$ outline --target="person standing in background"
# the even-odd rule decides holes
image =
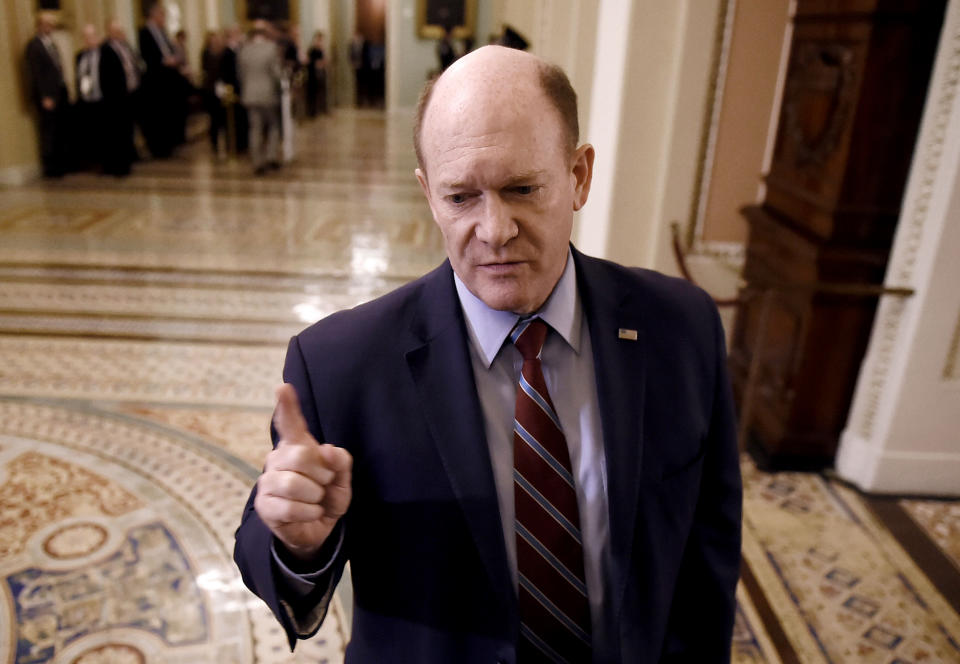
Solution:
[[[234,121],[234,131],[235,149],[238,154],[243,154],[247,152],[248,148],[249,125],[247,112],[241,101],[242,91],[239,79],[237,66],[238,54],[244,42],[244,35],[238,26],[231,26],[225,30],[225,48],[220,66],[222,82],[233,87],[234,101],[229,112],[233,113]]]
[[[51,12],[40,12],[36,19],[36,34],[26,45],[25,58],[31,84],[32,98],[37,110],[41,161],[44,177],[61,177],[66,171],[66,148],[68,109],[68,93],[64,80],[62,59],[52,37],[56,19]]]
[[[249,118],[249,147],[255,175],[263,175],[268,168],[279,168],[280,106],[280,83],[282,75],[282,65],[277,43],[268,37],[270,27],[265,21],[259,20],[254,23],[250,39],[238,53],[238,74],[242,92],[241,99]]]
[[[87,168],[94,168],[100,165],[102,157],[103,109],[103,97],[100,82],[100,52],[101,42],[96,27],[92,24],[86,24],[82,30],[84,46],[76,55],[75,66],[76,93],[74,142],[77,150],[76,160],[79,166]]]
[[[100,50],[100,83],[103,99],[102,137],[103,173],[121,177],[129,174],[136,152],[133,139],[135,118],[141,77],[141,65],[137,56],[127,39],[123,26],[119,19],[113,18],[107,23],[107,38]]]
[[[139,31],[140,52],[146,64],[146,70],[142,83],[143,111],[141,125],[150,153],[157,158],[168,158],[178,143],[182,133],[179,123],[182,111],[184,89],[179,72],[180,63],[173,45],[166,32],[166,13],[162,4],[158,2],[151,6],[146,23]]]
[[[308,53],[308,70],[306,104],[308,117],[314,117],[319,113],[328,114],[327,93],[327,61],[325,57],[324,42],[324,35],[323,31],[317,31],[314,35],[313,41]]]
[[[202,79],[201,84],[204,106],[209,117],[209,138],[211,143],[212,151],[215,156],[219,154],[219,138],[225,126],[226,116],[221,98],[225,85],[221,72],[226,50],[223,36],[218,31],[209,31],[207,36],[201,57]]]
[[[295,23],[290,23],[285,29],[277,28],[276,33],[277,37],[276,40],[281,50],[283,57],[283,63],[292,79],[304,64],[304,59],[301,53],[299,41],[299,26]]]
[[[363,35],[359,32],[355,32],[350,43],[350,58],[351,66],[354,72],[355,84],[355,104],[358,108],[367,104],[369,99],[367,70],[368,52],[368,45]]]

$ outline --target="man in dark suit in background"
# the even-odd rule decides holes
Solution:
[[[415,133],[419,181],[445,241],[449,261],[420,279],[361,307],[335,314],[302,332],[290,342],[274,420],[274,446],[238,528],[235,556],[246,584],[270,606],[293,643],[318,629],[346,561],[351,564],[355,603],[347,663],[593,662],[713,664],[729,661],[739,567],[741,486],[722,329],[711,298],[687,282],[585,256],[569,245],[574,213],[585,204],[591,184],[594,149],[578,143],[576,96],[562,71],[520,51],[489,45],[457,60],[422,96]]]
[[[183,137],[183,107],[186,102],[184,85],[179,70],[181,63],[166,30],[166,13],[162,3],[156,2],[150,8],[146,22],[139,32],[139,49],[146,66],[141,86],[142,105],[140,123],[147,145],[152,155],[157,158],[168,158]]]
[[[103,94],[103,172],[109,174],[119,176],[129,175],[136,152],[134,141],[134,125],[141,75],[139,58],[128,42],[122,23],[114,18],[107,23],[107,37],[100,51],[100,83]]]
[[[69,100],[63,74],[63,61],[52,37],[56,19],[50,12],[40,12],[36,19],[36,34],[27,44],[25,58],[31,85],[32,98],[37,108],[41,157],[44,177],[59,177],[66,172],[66,141],[68,137]]]
[[[82,28],[83,48],[75,55],[76,93],[73,146],[77,153],[75,160],[79,167],[92,168],[98,167],[101,162],[103,124],[103,97],[100,82],[100,53],[101,41],[94,24],[87,24]]]
[[[244,43],[244,35],[238,26],[231,26],[226,31],[226,48],[223,54],[220,67],[221,77],[224,83],[233,87],[234,97],[234,102],[230,110],[234,118],[234,133],[235,149],[238,154],[243,154],[248,151],[249,125],[247,112],[240,100],[243,95],[238,73],[238,54]]]

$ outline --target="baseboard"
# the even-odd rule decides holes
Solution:
[[[836,472],[842,478],[868,493],[919,496],[960,496],[960,453],[935,453],[915,451],[885,450],[847,430],[843,433],[836,460]]]
[[[0,169],[0,185],[17,186],[23,185],[33,181],[40,177],[40,170],[38,165],[20,165]]]

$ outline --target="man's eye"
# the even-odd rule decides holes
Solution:
[[[467,195],[458,193],[456,194],[452,194],[447,197],[450,202],[456,205],[463,204],[467,199]]]
[[[518,194],[526,196],[531,194],[535,191],[535,187],[532,185],[521,185],[513,187],[513,191]]]

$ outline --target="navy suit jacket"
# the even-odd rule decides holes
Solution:
[[[247,586],[270,606],[294,644],[295,632],[279,600],[304,608],[327,601],[347,559],[351,564],[355,603],[347,664],[514,662],[519,613],[506,555],[490,458],[469,356],[468,339],[449,261],[426,276],[372,302],[325,318],[291,340],[283,377],[296,387],[309,428],[317,438],[345,447],[354,456],[353,501],[342,523],[344,543],[331,571],[302,603],[281,594],[270,551],[271,534],[248,502],[238,534],[234,556]],[[606,561],[604,633],[594,635],[594,662],[687,662],[701,664],[729,661],[740,555],[741,487],[722,330],[714,304],[704,292],[677,279],[588,257],[574,250],[579,290],[593,346],[608,482],[610,555]],[[620,328],[638,331],[636,340],[618,338]]]

